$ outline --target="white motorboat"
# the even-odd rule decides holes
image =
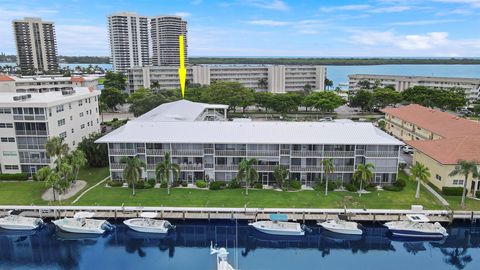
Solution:
[[[322,222],[318,222],[317,224],[326,230],[330,231],[331,232],[340,234],[357,235],[362,235],[363,233],[360,226],[357,222],[348,221],[337,219],[332,219]]]
[[[134,218],[125,220],[123,223],[131,229],[138,232],[149,233],[166,234],[169,230],[175,227],[169,222],[165,220],[156,220],[153,218],[157,217],[157,213],[151,212],[145,212],[140,214],[140,218]]]
[[[273,235],[292,236],[303,236],[305,233],[305,231],[301,224],[296,222],[288,222],[288,216],[281,214],[270,214],[270,220],[259,221],[248,224],[257,230],[264,233]]]
[[[96,213],[88,212],[77,212],[73,218],[65,218],[52,221],[60,230],[71,233],[86,234],[102,234],[115,228],[107,220],[101,220],[91,219]]]
[[[217,256],[217,270],[237,270],[229,263],[227,258],[229,253],[228,252],[225,248],[219,248],[213,247],[213,245],[211,242],[210,253],[211,255],[216,254]]]
[[[428,221],[430,221],[425,215],[415,214],[407,215],[407,220],[401,221],[396,221],[388,222],[384,224],[390,231],[392,235],[400,237],[417,238],[443,238],[448,236],[447,230],[438,222],[432,223]]]
[[[11,212],[6,216],[0,218],[0,228],[2,228],[8,230],[34,230],[44,224],[42,219],[38,218],[26,217],[18,215],[14,215],[10,214]]]

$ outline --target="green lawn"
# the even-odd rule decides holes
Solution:
[[[360,197],[356,193],[342,192],[330,192],[328,196],[324,196],[323,192],[310,191],[288,192],[282,192],[271,190],[250,190],[249,195],[244,196],[244,189],[226,190],[216,191],[178,188],[172,189],[171,195],[167,195],[166,189],[157,189],[137,190],[136,196],[131,196],[131,189],[123,188],[107,188],[103,186],[96,187],[79,200],[78,205],[113,205],[118,206],[123,204],[133,206],[162,206],[217,207],[243,207],[246,203],[248,207],[309,208],[342,208],[346,206],[350,208],[392,208],[405,209],[410,208],[412,204],[422,204],[427,209],[441,209],[440,205],[431,194],[422,189],[421,197],[418,201],[414,199],[415,189],[415,183],[409,181],[404,191],[400,192],[381,191],[365,194]]]
[[[460,205],[461,203],[461,197],[459,196],[442,196],[449,202],[451,210],[452,209],[461,209]],[[466,200],[466,208],[463,210],[480,210],[480,200],[476,200],[468,198]]]

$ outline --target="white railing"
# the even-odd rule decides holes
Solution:
[[[146,149],[146,154],[149,155],[156,155],[163,156],[167,153],[171,151],[170,150],[164,149]]]
[[[28,163],[45,164],[50,164],[51,160],[48,158],[20,158],[20,163]]]
[[[114,170],[121,170],[125,169],[126,165],[127,164],[119,163],[111,163],[110,166],[111,169]]]
[[[188,150],[174,150],[172,151],[172,155],[177,156],[203,156],[203,149],[199,150],[192,149]]]
[[[307,165],[291,165],[290,168],[291,171],[311,172],[321,172],[322,170],[321,166]]]
[[[318,156],[318,157],[322,156],[322,151],[291,151],[291,155],[294,156],[302,156],[307,157]]]
[[[216,156],[244,156],[246,155],[246,151],[244,150],[216,150],[215,153]]]
[[[238,165],[215,165],[215,170],[222,170],[237,171],[238,169]]]
[[[396,173],[397,171],[397,167],[375,167],[374,170],[374,172],[393,173]]]
[[[258,150],[248,150],[247,152],[247,156],[277,156],[279,155],[279,151],[273,150],[260,151]]]
[[[126,156],[131,155],[135,155],[136,153],[136,149],[109,149],[109,154],[112,155],[122,155]]]
[[[290,150],[288,149],[281,149],[280,151],[280,155],[290,155]]]
[[[386,151],[367,151],[365,155],[365,156],[370,157],[398,157],[398,152]]]
[[[355,153],[354,151],[324,151],[324,156],[327,157],[353,157]]]
[[[210,148],[205,148],[204,151],[205,154],[214,154],[214,149]]]
[[[181,170],[203,170],[203,165],[201,164],[179,164]]]

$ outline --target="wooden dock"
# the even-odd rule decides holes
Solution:
[[[428,216],[431,221],[446,222],[451,222],[456,219],[477,221],[480,220],[480,211],[458,211],[436,210],[425,210],[414,208],[410,210],[390,209],[321,209],[299,208],[226,208],[204,207],[148,207],[116,206],[32,206],[10,205],[0,205],[0,216],[7,214],[7,211],[13,210],[25,216],[53,219],[65,217],[72,217],[76,212],[85,211],[95,212],[97,218],[114,219],[123,219],[137,217],[143,212],[154,212],[158,213],[158,218],[169,219],[192,220],[226,220],[231,219],[246,220],[250,221],[268,219],[270,214],[287,214],[290,220],[302,222],[311,221],[324,220],[338,217],[340,215],[346,216],[351,220],[361,222],[381,222],[406,219],[406,214],[423,214]]]

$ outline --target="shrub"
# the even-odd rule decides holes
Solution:
[[[179,187],[182,183],[182,181],[180,180],[174,180],[172,184],[172,187]]]
[[[480,191],[477,191],[475,195],[476,195],[476,198],[480,198]]]
[[[160,188],[167,188],[168,186],[168,182],[166,181],[162,181],[160,184]]]
[[[218,190],[222,189],[226,186],[226,182],[224,181],[213,181],[215,182],[211,182],[209,188],[211,190]]]
[[[442,194],[448,196],[462,196],[463,188],[464,187],[443,187],[442,190]],[[467,192],[465,193],[468,193],[468,189]]]
[[[263,185],[260,183],[255,183],[253,187],[256,189],[263,189]]]
[[[196,180],[195,183],[198,188],[205,188],[207,187],[207,183],[203,180]]]
[[[324,186],[321,182],[318,181],[313,185],[313,189],[316,191],[324,191]]]
[[[346,184],[344,186],[347,191],[352,192],[357,192],[358,190],[358,189],[354,184],[350,183]]]
[[[400,170],[404,170],[406,168],[407,164],[405,163],[399,163],[399,168]]]
[[[235,179],[234,179],[230,181],[227,186],[228,189],[237,189],[241,187],[240,183]]]
[[[28,174],[26,173],[13,173],[11,174],[0,174],[0,180],[2,180],[9,181],[7,180],[16,181],[23,181],[28,180]]]
[[[148,179],[147,181],[153,188],[155,186],[156,182],[156,180],[154,179]]]
[[[121,181],[115,180],[111,180],[108,182],[108,186],[113,187],[119,187],[123,186],[123,182]]]
[[[398,192],[403,190],[403,187],[402,187],[395,185],[387,185],[383,187],[383,189],[389,191]]]
[[[183,187],[187,187],[188,185],[187,181],[181,181],[181,186]]]
[[[403,188],[406,186],[406,180],[403,178],[398,178],[396,182],[394,184],[395,186]]]
[[[365,187],[366,192],[367,191],[372,192],[377,190],[376,187],[376,185],[372,183],[371,183],[369,184]]]
[[[289,185],[290,189],[295,190],[300,190],[301,188],[301,182],[297,180],[293,180],[289,182]]]

